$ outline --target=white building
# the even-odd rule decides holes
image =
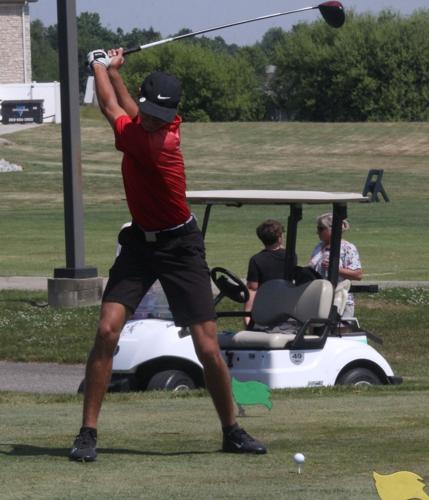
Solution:
[[[31,70],[31,43],[30,30],[29,3],[38,0],[0,0],[0,47],[2,48],[0,52],[0,84],[9,83],[26,83],[31,82],[32,77]]]
[[[43,100],[43,121],[61,123],[60,86],[59,82],[38,83],[32,81],[31,62],[31,41],[30,26],[29,3],[39,0],[0,0],[0,101],[20,101]]]

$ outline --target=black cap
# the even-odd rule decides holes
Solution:
[[[166,122],[172,122],[177,114],[177,109],[182,93],[181,83],[176,77],[162,72],[153,72],[144,79],[140,90],[139,105],[141,112],[160,119]]]

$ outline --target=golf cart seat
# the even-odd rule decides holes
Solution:
[[[294,341],[298,332],[305,323],[312,319],[312,326],[319,326],[329,319],[333,300],[333,288],[330,282],[323,279],[319,279],[297,286],[285,280],[278,279],[268,281],[261,286],[256,295],[252,310],[252,320],[258,328],[272,328],[281,325],[276,331],[270,331],[246,330],[235,333],[223,333],[219,335],[220,347],[224,349],[230,348],[249,349],[283,349],[289,343]],[[306,340],[318,340],[320,336],[314,335],[305,335]],[[322,321],[318,325],[317,320]]]

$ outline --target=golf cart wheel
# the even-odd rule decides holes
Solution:
[[[371,370],[366,368],[354,368],[348,371],[347,371],[340,376],[337,383],[340,385],[367,386],[374,385],[381,385],[382,383],[378,375]]]
[[[194,389],[196,387],[194,381],[189,375],[182,371],[178,370],[167,370],[156,373],[150,380],[147,386],[147,390],[166,390],[177,391]]]

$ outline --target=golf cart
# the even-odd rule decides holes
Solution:
[[[202,204],[206,206],[202,226],[203,236],[206,232],[212,208],[216,206],[280,205],[290,207],[287,225],[284,279],[274,280],[265,283],[258,289],[251,314],[251,328],[244,331],[218,333],[221,351],[232,376],[241,381],[260,381],[272,388],[331,386],[339,384],[367,385],[378,384],[399,384],[403,380],[394,374],[388,362],[367,341],[382,343],[374,334],[361,329],[356,318],[341,318],[351,283],[347,280],[338,283],[342,222],[347,216],[347,203],[369,203],[371,197],[353,193],[334,193],[313,191],[229,190],[223,191],[189,191],[187,195],[189,204]],[[156,286],[145,298],[133,317],[124,326],[113,360],[113,372],[109,390],[114,391],[166,389],[177,390],[204,386],[203,372],[194,350],[189,330],[175,326],[165,298]],[[331,205],[333,216],[330,259],[327,279],[313,279],[298,273],[295,263],[297,232],[304,205]],[[215,300],[216,305],[226,296],[241,304],[247,300],[248,292],[246,285],[232,273],[222,268],[214,268],[210,274],[219,292]],[[243,317],[246,313],[240,310],[218,312],[218,317]]]

